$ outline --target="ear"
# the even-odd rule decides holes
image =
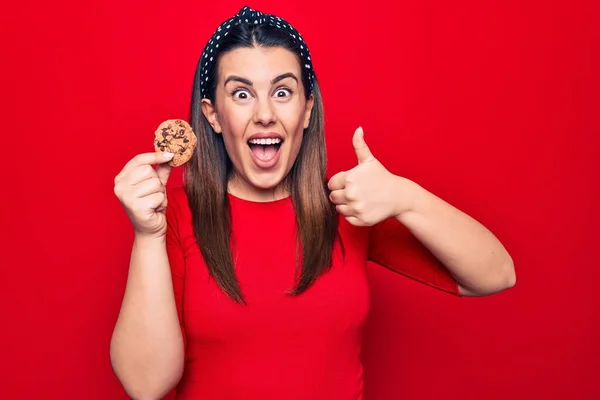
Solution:
[[[216,109],[215,107],[209,99],[201,99],[201,105],[202,111],[205,117],[215,132],[218,134],[222,133],[222,130],[218,120]]]
[[[307,100],[305,108],[304,123],[304,129],[307,129],[309,125],[310,120],[315,99],[314,100],[314,95],[311,93],[308,100]]]

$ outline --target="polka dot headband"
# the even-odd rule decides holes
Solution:
[[[290,24],[279,17],[255,11],[245,5],[234,17],[222,23],[215,31],[203,51],[201,58],[200,82],[202,98],[207,98],[209,94],[208,81],[208,73],[212,67],[214,62],[213,54],[219,47],[220,43],[228,34],[231,27],[242,23],[251,24],[259,24],[266,23],[272,26],[285,31],[299,44],[301,57],[303,65],[309,78],[309,91],[312,92],[315,77],[314,75],[310,53],[303,39],[297,30]]]

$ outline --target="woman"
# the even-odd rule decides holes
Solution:
[[[513,262],[501,243],[482,225],[410,180],[389,173],[370,152],[359,127],[353,137],[358,166],[348,171],[340,172],[327,181],[322,99],[306,43],[295,29],[281,18],[263,14],[245,7],[221,25],[206,46],[198,64],[191,107],[191,123],[199,143],[187,169],[185,189],[164,190],[171,170],[166,163],[173,155],[157,153],[140,154],[131,160],[115,178],[115,192],[132,221],[135,233],[126,292],[111,343],[112,367],[129,394],[136,399],[159,399],[176,386],[178,399],[362,399],[361,332],[368,310],[367,259],[380,264],[439,289],[458,295],[485,296],[515,285]]]

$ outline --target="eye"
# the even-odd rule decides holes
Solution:
[[[250,97],[250,93],[248,90],[244,89],[237,89],[232,92],[232,97],[233,95],[234,99],[241,100],[245,100],[249,98]]]
[[[286,88],[280,88],[275,91],[275,97],[279,98],[283,98],[288,97],[292,94],[292,91],[290,89]]]

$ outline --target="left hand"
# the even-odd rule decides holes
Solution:
[[[328,183],[328,187],[332,191],[329,197],[336,206],[336,210],[346,218],[349,223],[356,226],[372,226],[390,217],[398,216],[402,209],[402,201],[397,194],[402,194],[403,190],[398,187],[403,184],[404,178],[393,175],[374,157],[364,139],[363,131],[360,126],[355,132],[353,138],[353,144],[358,160],[358,165],[350,170],[341,172],[333,176]]]

